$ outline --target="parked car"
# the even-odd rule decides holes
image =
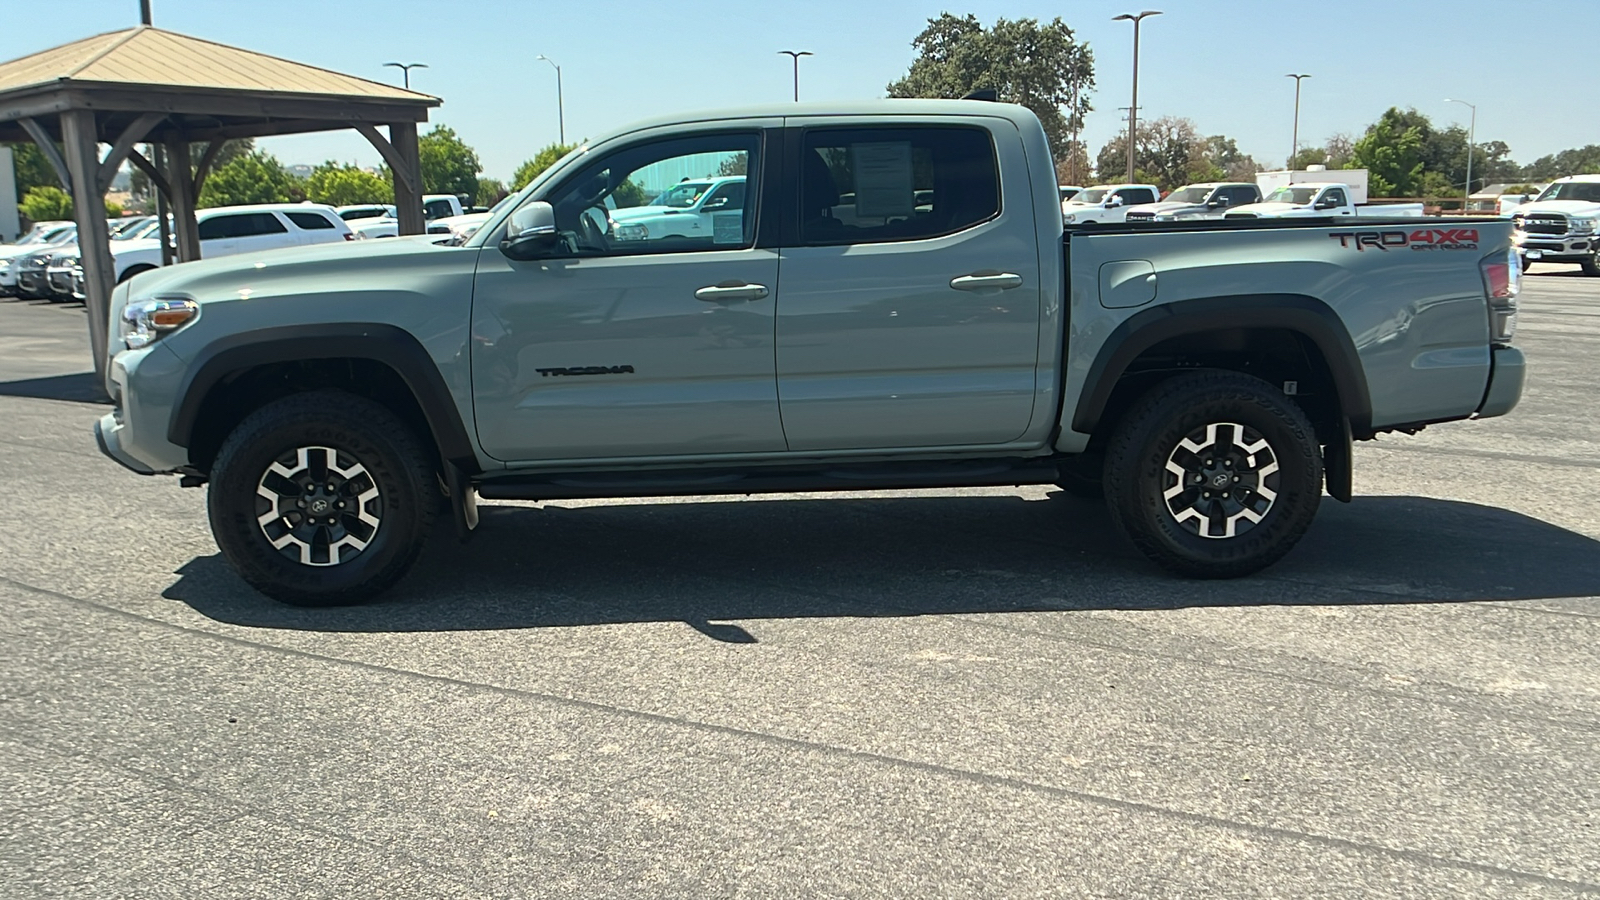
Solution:
[[[1424,213],[1423,204],[1382,204],[1356,205],[1352,200],[1353,188],[1345,183],[1307,183],[1303,182],[1284,186],[1273,191],[1261,202],[1230,209],[1224,215],[1224,219],[1265,218],[1303,218],[1357,216],[1406,217],[1421,217]]]
[[[1159,197],[1159,190],[1156,186],[1147,184],[1107,184],[1089,187],[1062,204],[1063,220],[1068,225],[1089,225],[1124,221],[1129,210],[1134,206],[1156,202]]]
[[[659,238],[675,238],[682,239],[731,235],[736,241],[743,232],[742,220],[746,187],[745,175],[712,178],[684,180],[670,186],[642,206],[616,208],[608,211],[610,238],[619,241],[653,240]]]
[[[418,557],[436,511],[447,509],[463,536],[477,524],[477,498],[525,500],[1041,484],[1103,489],[1111,520],[1150,559],[1187,577],[1241,577],[1279,560],[1309,528],[1324,492],[1351,499],[1352,440],[1511,411],[1523,389],[1524,357],[1513,345],[1519,278],[1507,220],[1461,220],[1440,252],[1362,252],[1341,222],[1267,220],[1063,228],[1046,131],[1025,107],[972,100],[889,100],[698,115],[618,131],[548,169],[462,245],[403,239],[255,254],[144,273],[113,291],[105,385],[116,405],[95,427],[101,450],[137,473],[181,473],[184,486],[208,485],[209,522],[221,552],[248,584],[287,603],[325,605],[365,601],[395,582]],[[611,241],[596,225],[612,192],[709,166],[747,172],[740,230]]]
[[[444,220],[455,219],[467,214],[458,197],[453,195],[438,194],[424,196],[424,207],[425,232],[431,234],[451,234],[451,227],[447,224],[439,224]],[[397,237],[399,233],[399,224],[394,212],[394,207],[388,206],[388,215],[381,217],[369,217],[356,221],[353,226],[354,238],[359,240]]]
[[[38,224],[14,244],[0,245],[0,295],[12,295],[18,293],[18,277],[21,270],[23,258],[38,253],[44,248],[76,240],[76,225],[70,222],[44,222]]]
[[[33,253],[13,258],[12,263],[15,279],[14,295],[25,299],[45,299],[48,295],[47,269],[51,259],[59,249],[55,246],[46,246],[37,249]]]
[[[350,226],[329,206],[310,204],[263,204],[212,208],[198,211],[196,215],[202,259],[263,250],[348,241],[353,237]],[[140,273],[161,267],[162,259],[159,237],[111,242],[116,281],[121,282]]]
[[[393,218],[395,214],[395,207],[391,204],[362,204],[336,207],[336,211],[341,218],[348,221],[377,218]]]
[[[1131,207],[1127,212],[1125,220],[1130,222],[1147,221],[1166,221],[1220,218],[1231,208],[1261,201],[1260,189],[1253,183],[1201,183],[1186,185],[1173,191],[1159,202]]]
[[[1065,202],[1071,199],[1083,190],[1082,186],[1064,185],[1058,185],[1058,192],[1061,202]]]
[[[76,244],[64,246],[49,258],[46,266],[44,292],[49,299],[60,301],[73,300],[73,272],[79,261],[79,250]]]
[[[1511,218],[1515,229],[1513,239],[1526,267],[1536,261],[1580,264],[1587,276],[1600,276],[1600,188],[1600,175],[1577,175],[1554,180],[1534,201],[1518,207]]]

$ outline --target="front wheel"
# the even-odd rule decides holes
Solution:
[[[418,436],[389,410],[365,398],[338,391],[317,391],[293,395],[273,402],[248,415],[223,443],[211,472],[208,503],[212,532],[224,555],[247,583],[269,597],[296,606],[328,606],[358,603],[374,597],[400,579],[419,554],[437,504],[434,468]]]
[[[1596,250],[1585,260],[1581,264],[1583,273],[1587,276],[1594,277],[1600,277],[1600,250]]]
[[[1182,575],[1201,578],[1230,578],[1251,574],[1283,558],[1305,533],[1316,513],[1321,498],[1322,462],[1314,431],[1301,409],[1270,384],[1239,373],[1216,371],[1177,376],[1156,386],[1131,408],[1117,428],[1107,450],[1104,484],[1111,518],[1140,550],[1162,567]]]

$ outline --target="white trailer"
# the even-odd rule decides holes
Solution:
[[[1352,205],[1360,206],[1368,203],[1368,169],[1348,169],[1330,170],[1320,164],[1301,170],[1293,170],[1262,172],[1257,174],[1256,181],[1264,197],[1270,195],[1275,190],[1292,184],[1307,183],[1339,183],[1349,186],[1351,194],[1349,201]]]

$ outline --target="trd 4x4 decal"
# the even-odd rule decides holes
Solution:
[[[1329,233],[1329,237],[1340,241],[1341,247],[1354,247],[1359,251],[1374,249],[1385,251],[1408,247],[1413,250],[1474,250],[1478,248],[1479,232],[1474,228],[1452,228],[1448,229],[1433,229],[1338,232]]]

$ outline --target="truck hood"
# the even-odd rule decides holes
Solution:
[[[64,245],[58,244],[27,244],[25,245],[0,245],[0,259],[13,259],[45,252],[55,252],[54,248]]]
[[[1561,214],[1569,216],[1600,216],[1600,203],[1572,200],[1552,200],[1548,201],[1535,201],[1515,206],[1517,214],[1537,214],[1542,213]]]
[[[141,299],[159,295],[187,297],[203,304],[220,300],[234,300],[261,292],[265,285],[280,287],[287,281],[303,281],[302,292],[317,286],[315,279],[336,273],[341,277],[361,271],[366,278],[393,266],[399,272],[403,258],[439,252],[446,248],[436,243],[441,235],[419,235],[380,241],[342,242],[253,252],[178,264],[139,274],[129,281],[129,295]],[[360,265],[357,260],[367,260],[371,265]]]
[[[608,215],[613,222],[626,222],[668,215],[693,214],[693,209],[677,208],[662,206],[641,206],[609,210]]]
[[[1130,215],[1135,212],[1146,212],[1156,215],[1167,214],[1180,211],[1195,210],[1205,210],[1204,204],[1196,204],[1174,201],[1162,201],[1155,203],[1135,205],[1127,210]]]

